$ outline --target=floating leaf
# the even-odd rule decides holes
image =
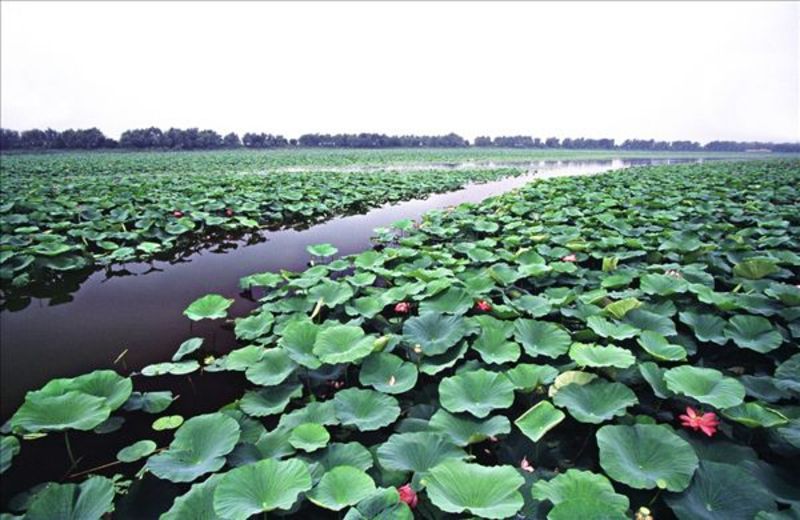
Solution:
[[[254,417],[262,417],[277,414],[283,412],[291,400],[302,396],[303,392],[303,387],[299,384],[284,384],[282,385],[269,387],[256,391],[249,391],[245,393],[240,402],[240,408],[247,414]]]
[[[614,417],[624,415],[628,407],[638,403],[636,395],[624,384],[597,379],[584,385],[578,384],[570,384],[560,388],[553,398],[554,403],[560,407],[566,407],[572,416],[580,422],[598,424]]]
[[[450,412],[468,412],[479,418],[484,418],[494,409],[511,407],[514,400],[514,386],[505,375],[480,369],[460,374],[442,379],[439,385],[439,396],[442,406]]]
[[[246,378],[251,382],[257,385],[266,386],[272,386],[281,384],[293,373],[297,366],[291,359],[287,351],[283,349],[273,348],[265,351],[258,362],[248,368],[245,372]]]
[[[376,451],[378,460],[382,467],[389,470],[422,473],[450,458],[462,459],[466,457],[465,453],[448,439],[444,434],[429,432],[410,433],[394,434],[384,443],[379,446]]]
[[[371,477],[362,470],[356,467],[344,465],[336,467],[326,472],[315,487],[307,494],[308,500],[321,507],[335,511],[339,511],[344,508],[356,504],[374,493],[376,489],[374,482]]]
[[[772,260],[761,258],[752,258],[744,261],[735,265],[733,269],[733,274],[736,276],[752,280],[757,280],[776,273],[780,270],[776,264]]]
[[[379,352],[370,355],[363,361],[359,374],[359,382],[363,385],[371,386],[381,392],[391,394],[400,394],[412,389],[416,384],[418,375],[416,366],[412,363],[406,362],[401,358],[393,354]]]
[[[658,488],[673,491],[681,491],[687,488],[698,465],[698,458],[690,445],[665,426],[657,425],[636,424],[632,426],[620,426],[606,425],[599,429],[596,435],[599,452],[600,465],[610,477],[635,489],[649,489]]]
[[[412,346],[419,345],[425,357],[444,353],[452,347],[466,335],[468,330],[461,316],[450,316],[434,312],[429,312],[405,321],[403,328],[403,341]]]
[[[714,369],[694,367],[685,365],[668,370],[664,374],[664,380],[668,389],[673,392],[691,397],[702,403],[708,404],[720,409],[732,407],[742,403],[745,396],[745,389],[739,382],[732,378],[726,377],[720,372]]]
[[[736,345],[742,348],[750,349],[760,353],[767,353],[779,347],[783,341],[781,334],[773,327],[769,320],[759,316],[740,315],[736,315],[729,320],[727,325],[724,330],[726,338],[733,340]]]
[[[503,416],[497,416],[482,420],[467,416],[457,416],[440,409],[434,413],[429,422],[430,430],[442,432],[447,435],[452,442],[459,446],[464,446],[481,442],[489,438],[510,433],[511,429],[509,420]]]
[[[311,489],[312,482],[308,467],[304,462],[296,459],[281,461],[274,459],[267,459],[236,468],[223,475],[214,492],[213,504],[216,515],[228,519],[245,520],[256,514],[280,509],[285,510],[290,509],[297,499],[298,495]]]
[[[353,362],[369,355],[373,349],[375,338],[371,336],[366,336],[361,326],[335,325],[318,332],[313,348],[313,354],[319,358],[323,363],[333,364]]]
[[[89,520],[99,520],[114,509],[113,500],[115,494],[113,480],[100,476],[94,476],[79,484],[66,484],[48,483],[32,497],[24,518],[32,520],[51,520],[55,518]]]
[[[616,493],[612,485],[605,476],[582,470],[570,469],[564,473],[556,476],[548,481],[540,480],[534,483],[532,490],[533,497],[538,500],[548,500],[554,504],[554,508],[548,514],[548,519],[554,520],[587,518],[621,519],[628,518],[626,512],[629,507],[629,501],[627,497]]]
[[[743,403],[743,404],[723,410],[722,414],[727,418],[751,428],[761,427],[768,428],[784,425],[788,423],[789,419],[778,411],[765,407],[757,403]]]
[[[176,431],[175,436],[168,449],[149,458],[145,467],[157,477],[175,482],[190,482],[207,473],[219,471],[225,463],[224,456],[231,452],[240,437],[240,427],[235,420],[221,413],[213,413],[196,416],[188,420]]]
[[[118,451],[116,456],[117,460],[127,463],[134,462],[147,456],[153,453],[157,447],[156,443],[150,440],[140,440]]]
[[[394,422],[400,414],[400,409],[396,399],[376,391],[351,388],[337,392],[333,400],[337,416],[343,425],[355,426],[360,431],[367,431],[376,430]]]
[[[185,356],[198,350],[202,346],[203,342],[203,338],[197,337],[193,337],[183,342],[179,347],[175,354],[173,355],[172,360],[174,362],[180,361]]]
[[[592,344],[578,343],[573,343],[569,351],[569,357],[580,366],[585,367],[606,367],[627,368],[635,363],[636,358],[626,349],[611,345],[604,346]]]
[[[234,300],[226,298],[217,294],[209,294],[198,299],[193,302],[184,310],[183,314],[193,321],[198,321],[204,319],[214,319],[225,318],[227,315],[227,309],[233,304]]]
[[[565,414],[553,406],[549,401],[543,400],[538,403],[527,411],[517,419],[514,423],[520,430],[524,434],[534,442],[538,442],[542,436],[557,425],[565,418]]]
[[[479,517],[495,519],[511,517],[521,509],[524,503],[522,495],[517,491],[525,482],[523,477],[511,466],[501,466],[487,467],[476,464],[471,464],[458,460],[447,460],[432,469],[423,480],[428,496],[433,504],[443,511],[450,513],[461,513],[468,512]]]
[[[153,430],[158,431],[162,431],[166,430],[175,429],[179,427],[183,424],[184,420],[183,416],[177,415],[171,415],[158,418],[152,424]]]
[[[599,316],[590,316],[587,321],[588,326],[599,336],[606,338],[611,338],[617,340],[624,340],[634,337],[639,333],[639,329],[625,323],[614,323]]]
[[[674,344],[670,344],[664,336],[656,332],[648,331],[644,331],[637,340],[638,344],[649,354],[659,361],[680,361],[685,359],[687,355],[686,351],[682,346]]]
[[[8,470],[11,466],[13,458],[20,452],[20,443],[16,437],[8,435],[0,436],[0,474],[1,474]]]
[[[292,431],[289,438],[289,443],[295,448],[308,452],[312,452],[326,446],[330,439],[330,435],[323,425],[313,423],[306,423],[296,426]]]
[[[305,248],[311,255],[319,257],[329,257],[334,255],[338,252],[337,248],[328,243],[322,243],[320,244],[310,245]]]
[[[541,355],[553,358],[556,358],[564,354],[568,351],[571,341],[569,333],[559,326],[553,323],[541,321],[525,319],[518,319],[515,323],[515,330],[514,335],[516,339],[523,347],[528,355],[535,357]]]
[[[217,520],[218,518],[214,510],[213,501],[216,488],[223,475],[217,474],[211,476],[203,482],[192,485],[189,491],[175,499],[170,509],[159,518],[159,520]]]

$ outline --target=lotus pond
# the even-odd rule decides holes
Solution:
[[[31,393],[2,430],[3,518],[82,518],[245,519],[257,515],[303,518],[579,518],[780,519],[800,516],[800,350],[800,160],[642,167],[598,176],[542,180],[481,203],[428,212],[419,222],[406,220],[376,231],[374,249],[341,258],[330,243],[308,247],[317,264],[302,272],[254,273],[239,283],[259,301],[252,314],[230,321],[240,345],[225,355],[212,355],[205,336],[186,336],[170,358],[128,375],[102,369],[74,378],[55,379]],[[211,293],[191,303],[183,313],[192,324],[227,319],[232,299]],[[230,391],[203,393],[211,381],[224,382]],[[180,413],[188,399],[197,413]]]

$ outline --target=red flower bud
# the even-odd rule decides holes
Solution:
[[[412,508],[416,507],[418,502],[418,498],[416,493],[409,484],[407,484],[397,488],[399,495],[400,500],[405,503]]]
[[[477,300],[475,305],[477,309],[484,312],[488,312],[492,310],[492,306],[491,305],[488,301],[484,300]]]
[[[179,211],[174,211],[173,214],[174,217],[179,218],[184,216],[183,212]]]
[[[394,310],[397,313],[402,314],[406,314],[410,311],[411,307],[411,304],[407,302],[400,302],[395,305]]]

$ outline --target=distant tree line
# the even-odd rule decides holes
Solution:
[[[233,132],[223,136],[213,130],[193,128],[183,129],[174,128],[164,131],[155,127],[125,130],[118,141],[107,137],[97,128],[61,131],[33,129],[20,132],[8,129],[0,129],[0,150],[56,150],[79,149],[88,150],[118,148],[137,150],[205,150],[247,148],[254,149],[267,149],[293,147],[332,148],[434,148],[481,147],[543,149],[673,151],[714,151],[737,152],[752,150],[767,150],[777,152],[800,152],[800,143],[741,142],[733,141],[712,141],[704,145],[691,141],[665,141],[629,139],[618,144],[611,138],[542,138],[527,136],[476,137],[472,146],[469,141],[454,133],[436,136],[410,135],[395,136],[373,133],[345,134],[305,134],[296,139],[288,139],[283,136],[261,133],[245,133],[241,138]]]

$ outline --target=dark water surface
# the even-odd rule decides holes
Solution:
[[[21,403],[26,391],[38,388],[54,377],[70,377],[96,369],[112,367],[123,373],[156,362],[168,360],[181,342],[191,336],[203,336],[217,354],[225,352],[235,344],[232,331],[219,321],[193,323],[181,314],[188,304],[207,293],[218,293],[236,300],[230,311],[231,316],[245,315],[256,303],[239,295],[238,282],[241,277],[258,272],[305,269],[310,258],[305,249],[307,245],[328,242],[338,248],[341,256],[369,249],[373,228],[387,226],[400,219],[420,217],[426,211],[467,202],[476,202],[521,186],[534,179],[554,176],[592,174],[633,165],[696,161],[692,159],[654,160],[627,159],[598,161],[550,161],[532,164],[528,174],[483,184],[473,184],[459,190],[377,208],[365,214],[338,218],[301,230],[282,230],[263,233],[264,241],[256,244],[236,243],[234,248],[214,252],[213,247],[189,256],[185,262],[173,264],[167,262],[135,263],[113,268],[117,272],[128,270],[130,275],[109,277],[106,271],[94,272],[64,304],[50,298],[35,298],[25,309],[0,311],[0,380],[2,391],[0,412],[4,421]],[[125,356],[114,366],[114,360],[127,349]]]

